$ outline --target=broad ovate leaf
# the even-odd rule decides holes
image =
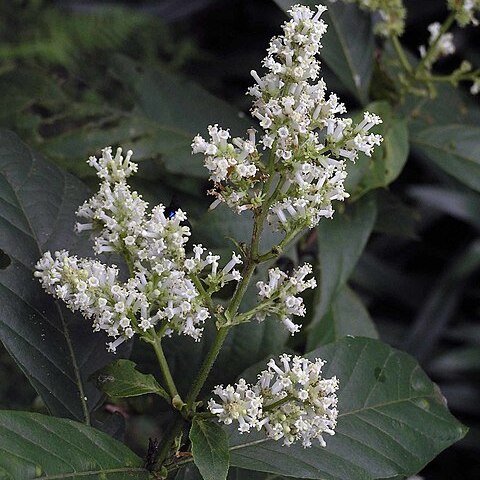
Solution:
[[[416,150],[444,171],[472,189],[480,193],[480,127],[471,125],[465,125],[455,124],[453,125],[437,126],[424,129],[419,133],[413,137],[413,144]]]
[[[192,426],[189,435],[192,445],[192,452],[194,461],[204,480],[226,480],[229,466],[229,452],[227,435],[223,429],[215,422],[211,420],[199,419],[193,419]]]
[[[44,415],[15,411],[0,411],[0,478],[7,480],[42,480],[65,479],[148,480],[148,472],[142,467],[143,461],[124,445],[107,435],[95,429],[70,420],[55,418]]]
[[[233,466],[299,478],[326,480],[368,480],[392,478],[405,478],[418,472],[440,452],[462,438],[468,430],[454,418],[447,409],[446,402],[436,385],[431,381],[412,357],[374,339],[348,337],[320,348],[308,354],[309,358],[321,358],[327,361],[323,374],[326,379],[335,375],[339,379],[338,404],[339,415],[335,436],[326,436],[327,447],[323,448],[318,444],[305,449],[300,445],[285,447],[282,442],[266,439],[262,433],[241,435],[234,429],[230,429],[230,462]]]
[[[73,232],[74,212],[88,195],[87,189],[80,181],[46,161],[30,149],[14,134],[6,130],[0,130],[0,248],[9,259],[8,266],[0,271],[0,339],[42,398],[50,411],[57,416],[68,417],[89,423],[90,412],[95,406],[101,395],[93,385],[87,383],[88,376],[114,357],[105,350],[105,336],[92,332],[91,324],[82,317],[74,315],[44,292],[33,275],[35,263],[45,251],[67,248],[76,253],[87,253],[88,243]]]
[[[326,219],[322,220],[317,228],[319,252],[319,273],[317,274],[319,286],[315,292],[317,299],[311,328],[320,321],[329,310],[337,294],[342,290],[351,274],[363,250],[374,227],[377,211],[376,203],[374,196],[368,195],[353,204],[348,204],[343,212],[337,211],[332,220]]]

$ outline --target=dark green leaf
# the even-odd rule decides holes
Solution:
[[[378,189],[376,192],[378,213],[374,229],[375,232],[384,233],[388,235],[397,236],[409,239],[417,239],[418,236],[416,232],[417,222],[421,216],[416,211],[405,203],[397,196],[388,190]]]
[[[225,432],[217,423],[213,421],[194,419],[192,425],[189,435],[192,445],[192,452],[194,461],[200,472],[204,480],[225,480],[227,476],[229,465],[229,453],[227,436]]]
[[[328,311],[337,294],[343,289],[359,258],[366,244],[374,225],[377,211],[374,196],[368,196],[355,203],[348,205],[343,213],[337,212],[332,220],[322,220],[317,228],[318,237],[320,270],[317,283],[320,284],[315,293],[319,296],[312,323],[314,325],[319,322]]]
[[[371,18],[369,14],[362,11],[355,5],[349,5],[342,2],[328,3],[328,10],[323,17],[328,25],[328,30],[322,40],[323,48],[320,55],[347,88],[364,104],[368,102],[368,91],[373,69],[374,49],[374,39]],[[275,0],[278,5],[286,11],[297,2],[290,0]],[[320,2],[312,0],[301,2],[313,8]]]
[[[73,421],[25,412],[9,411],[0,411],[0,477],[5,480],[56,479],[72,479],[139,480],[148,479],[148,473],[142,466],[142,460],[125,446],[102,432]]]
[[[447,125],[442,126],[427,128],[413,137],[413,143],[416,149],[443,170],[474,190],[480,191],[480,128],[475,126],[463,125]]]
[[[348,176],[345,183],[347,191],[351,193],[353,198],[358,198],[373,189],[387,186],[396,179],[403,169],[407,160],[409,152],[409,145],[407,124],[405,120],[394,116],[390,106],[383,101],[367,105],[366,109],[381,116],[383,123],[375,131],[383,135],[383,141],[381,145],[376,147],[371,158],[361,154],[355,164],[349,163],[347,167]]]
[[[413,358],[376,340],[363,338],[345,338],[336,343],[327,345],[307,355],[311,358],[320,357],[328,361],[324,369],[324,377],[337,376],[340,382],[339,397],[339,417],[335,436],[326,438],[327,448],[315,446],[305,449],[300,446],[283,447],[281,441],[277,442],[265,439],[261,434],[240,435],[232,429],[230,440],[230,456],[232,465],[247,469],[263,471],[301,478],[328,480],[367,480],[391,478],[405,478],[416,473],[443,450],[464,436],[467,430],[447,410],[444,398]]]
[[[167,169],[172,172],[183,174],[187,171],[191,176],[207,177],[207,172],[203,165],[203,161],[200,156],[194,157],[191,153],[191,145],[193,137],[198,133],[205,135],[208,125],[216,123],[231,129],[234,135],[245,135],[245,131],[251,126],[253,122],[242,119],[238,111],[223,101],[212,95],[195,83],[161,69],[142,68],[134,62],[123,56],[116,56],[113,63],[113,73],[119,80],[127,86],[131,93],[134,101],[141,113],[158,125],[155,133],[155,146],[157,153],[161,154]]]
[[[372,320],[368,312],[358,296],[348,287],[345,287],[338,294],[333,302],[329,311],[319,322],[309,330],[307,341],[307,349],[311,350],[321,345],[336,341],[348,335],[378,338],[378,333]]]
[[[435,209],[453,217],[466,222],[480,230],[480,197],[477,193],[467,189],[464,191],[425,185],[420,186],[412,186],[408,191],[409,195],[424,205],[429,209]]]
[[[121,359],[111,363],[94,374],[93,377],[98,388],[111,397],[120,397],[118,398],[130,397],[154,393],[168,399],[168,395],[151,374],[144,374],[136,370],[136,364],[129,360]]]
[[[11,132],[0,129],[0,247],[12,262],[6,268],[0,270],[0,339],[41,396],[52,413],[88,422],[90,410],[94,407],[100,396],[100,391],[85,382],[89,375],[113,358],[104,348],[105,336],[92,332],[88,321],[69,312],[43,292],[37,280],[33,278],[34,265],[44,251],[66,248],[81,254],[86,246],[73,231],[74,212],[87,196],[87,189],[81,182],[36,155]]]

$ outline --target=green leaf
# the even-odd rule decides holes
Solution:
[[[233,428],[230,438],[230,462],[233,466],[300,478],[328,480],[367,480],[393,478],[405,478],[416,473],[443,450],[463,437],[468,430],[449,413],[443,397],[435,384],[431,382],[413,358],[377,340],[362,338],[345,338],[337,342],[323,347],[307,355],[310,359],[320,357],[328,361],[324,369],[324,377],[338,376],[340,387],[338,392],[339,404],[338,425],[334,436],[325,438],[327,445],[325,449],[318,445],[305,449],[301,446],[283,447],[281,441],[268,440],[260,434],[239,435]]]
[[[374,38],[371,19],[369,14],[360,10],[357,6],[340,2],[332,3],[328,2],[328,11],[322,16],[328,25],[328,31],[322,39],[323,48],[320,53],[321,57],[350,91],[354,94],[361,103],[366,104],[368,100],[368,92],[373,69],[374,51]],[[274,0],[285,11],[298,2],[292,0]],[[308,0],[301,3],[314,8],[320,2],[313,0]]]
[[[455,124],[428,128],[413,137],[413,145],[418,151],[444,171],[469,187],[480,192],[480,127],[465,125],[457,125]]]
[[[0,411],[0,477],[5,480],[34,480],[72,479],[137,480],[146,480],[149,474],[142,466],[142,460],[124,445],[104,433],[76,422],[33,413],[13,411]]]
[[[373,189],[387,186],[397,178],[405,166],[409,152],[409,144],[407,123],[405,119],[394,116],[390,105],[385,102],[377,102],[369,105],[365,109],[381,116],[383,123],[375,130],[383,136],[383,141],[381,145],[376,147],[371,158],[361,155],[355,163],[348,163],[347,168],[348,175],[345,184],[346,190],[351,193],[353,198],[358,198]]]
[[[339,293],[332,304],[328,313],[321,319],[319,323],[309,330],[307,340],[307,350],[311,350],[321,345],[336,341],[348,335],[378,338],[378,333],[374,324],[368,312],[358,296],[349,288],[349,287],[345,287]]]
[[[129,360],[121,359],[111,363],[94,374],[93,377],[98,388],[111,397],[117,397],[121,398],[137,396],[153,393],[158,394],[166,399],[170,399],[168,395],[151,374],[144,374],[136,370],[136,364]]]
[[[10,260],[9,265],[0,271],[0,339],[40,395],[52,413],[88,422],[90,410],[94,408],[101,395],[97,389],[86,381],[89,375],[112,359],[113,355],[107,353],[104,345],[106,338],[101,334],[92,332],[89,322],[65,309],[42,290],[39,283],[33,276],[34,265],[46,250],[57,250],[67,247],[79,254],[86,251],[86,243],[81,243],[81,238],[73,232],[74,212],[87,196],[88,192],[85,186],[75,178],[47,162],[33,152],[14,134],[5,130],[0,130],[0,247]]]
[[[319,251],[319,258],[320,270],[317,280],[319,287],[315,292],[318,298],[311,326],[317,324],[328,311],[337,294],[343,289],[359,258],[374,227],[377,210],[374,196],[367,196],[355,203],[348,205],[343,213],[337,211],[332,220],[322,220],[317,228]]]
[[[229,465],[229,453],[227,436],[225,432],[216,422],[194,418],[189,435],[192,445],[192,452],[194,461],[200,472],[204,480],[225,480],[227,476]]]
[[[207,177],[208,173],[203,166],[203,162],[199,156],[192,156],[191,145],[194,136],[198,133],[204,135],[208,125],[216,123],[231,129],[233,134],[243,136],[252,123],[242,118],[237,110],[222,100],[212,95],[195,83],[161,69],[141,67],[126,57],[118,55],[113,60],[112,74],[130,90],[137,108],[145,116],[157,124],[155,135],[155,147],[161,155],[167,169],[174,173],[185,174],[186,170],[190,176]]]

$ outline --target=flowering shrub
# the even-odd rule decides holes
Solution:
[[[8,460],[0,460],[0,468],[10,478],[74,478],[91,475],[114,479],[133,478],[226,480],[230,467],[235,475],[250,475],[239,468],[289,477],[328,479],[401,478],[417,473],[433,456],[465,435],[465,428],[449,413],[438,390],[412,358],[375,339],[342,335],[337,341],[286,345],[287,337],[307,334],[316,324],[304,321],[311,303],[306,295],[321,279],[319,311],[339,293],[326,291],[328,269],[322,266],[319,274],[308,262],[286,267],[278,259],[309,230],[343,218],[341,202],[392,181],[390,169],[376,163],[391,155],[392,144],[403,146],[406,125],[393,115],[391,106],[373,104],[371,109],[351,117],[337,95],[328,91],[319,59],[327,24],[322,18],[328,7],[291,6],[281,35],[272,38],[262,65],[265,73],[250,72],[255,82],[246,92],[254,99],[250,114],[258,129],[249,128],[244,137],[234,137],[226,126],[209,125],[207,140],[199,133],[192,139],[193,162],[204,162],[210,186],[212,216],[226,211],[249,226],[250,239],[233,238],[234,252],[192,240],[196,233],[183,208],[159,204],[152,207],[130,184],[143,169],[133,160],[133,152],[107,147],[87,161],[101,182],[97,192],[87,200],[81,183],[32,154],[13,137],[6,135],[3,173],[7,187],[5,218],[34,243],[34,253],[12,252],[19,273],[35,262],[34,274],[53,301],[35,287],[27,294],[19,282],[4,280],[9,316],[20,317],[21,308],[33,310],[32,330],[49,344],[63,341],[56,354],[44,354],[44,346],[21,341],[32,332],[4,342],[17,360],[24,348],[32,348],[32,359],[18,360],[52,413],[72,420],[15,412],[0,413],[0,426],[13,441],[0,447]],[[463,25],[476,22],[477,2],[448,2],[451,14],[446,24],[432,23],[427,45],[421,47],[417,67],[408,61],[397,37],[403,32],[406,12],[401,1],[357,1],[363,9],[381,12],[376,32],[390,39],[399,59],[401,95],[435,95],[435,83],[471,81],[471,93],[478,91],[479,75],[464,63],[449,76],[439,77],[431,72],[437,59],[454,52],[452,33],[447,31],[453,20]],[[161,426],[159,438],[151,438],[143,460],[120,442],[92,428],[103,426],[91,416],[101,402],[101,391],[114,401],[145,395],[160,397],[158,410],[168,419]],[[225,350],[238,348],[234,332],[250,332],[268,328],[265,342],[282,335],[281,345],[247,359],[248,364],[234,375],[215,372]],[[150,348],[156,359],[155,376],[141,372],[141,365],[126,359],[134,341],[143,355]],[[60,240],[55,234],[59,221],[66,222],[65,197],[76,210],[75,234]],[[22,212],[34,188],[40,191],[38,207],[16,218],[9,206]],[[91,328],[86,342],[78,346],[70,330]],[[26,442],[34,438],[35,449],[27,461],[21,456]],[[52,433],[72,446],[73,454],[48,437]],[[63,177],[63,200],[58,202],[56,186]],[[18,150],[20,160],[13,166],[7,159]],[[76,247],[82,238],[88,239],[90,249]],[[47,460],[37,447],[46,442]],[[62,355],[67,355],[72,364],[62,367]],[[397,152],[397,162],[404,164],[407,156]],[[184,357],[194,359],[180,369]],[[59,388],[50,381],[58,374]],[[229,361],[241,363],[234,352]],[[41,361],[41,370],[35,370],[35,360]],[[81,316],[65,313],[64,306]]]

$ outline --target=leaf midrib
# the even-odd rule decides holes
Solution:
[[[87,403],[85,399],[85,394],[83,384],[70,337],[66,321],[58,301],[54,300],[55,306],[58,313],[63,329],[63,333],[68,349],[75,377],[75,383],[78,388],[79,398],[84,418],[84,422],[90,426],[90,416]],[[41,258],[44,253],[40,245],[40,243],[29,217],[27,214],[22,201],[19,195],[19,191],[24,187],[30,177],[35,160],[30,149],[28,150],[30,161],[30,166],[25,178],[24,183],[16,188],[11,182],[5,172],[2,172],[4,179],[10,187],[18,203],[18,207],[22,214],[30,230],[32,238]],[[66,183],[66,177],[63,173],[63,186],[62,203],[63,205]],[[56,220],[58,223],[58,214]]]

